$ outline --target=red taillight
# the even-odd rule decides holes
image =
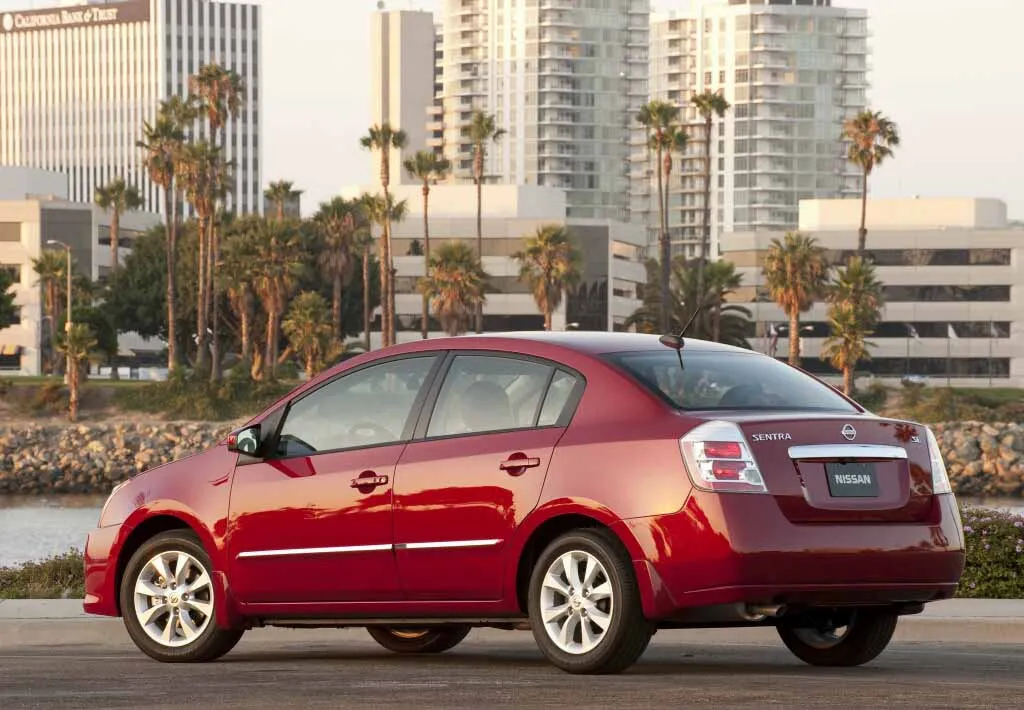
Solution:
[[[704,455],[710,459],[738,459],[742,458],[742,448],[739,442],[703,442]]]
[[[715,460],[711,462],[711,472],[715,479],[719,481],[739,481],[746,468],[746,464],[742,462],[738,462]]]

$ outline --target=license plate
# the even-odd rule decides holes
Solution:
[[[869,498],[878,497],[879,493],[875,465],[871,463],[826,463],[826,473],[831,497],[858,498]]]

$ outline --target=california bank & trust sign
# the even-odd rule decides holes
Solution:
[[[137,2],[120,4],[116,6],[91,6],[48,11],[28,12],[15,12],[0,14],[0,28],[5,33],[23,31],[69,28],[145,20],[149,20],[149,2]]]

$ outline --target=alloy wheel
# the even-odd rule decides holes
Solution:
[[[575,655],[587,654],[601,644],[610,625],[615,611],[612,585],[607,570],[596,556],[584,550],[571,550],[557,557],[549,567],[543,579],[540,597],[540,611],[545,631],[552,642],[563,652]]]
[[[135,614],[140,626],[149,638],[164,647],[177,648],[185,646],[196,640],[212,622],[214,606],[212,580],[205,566],[193,556],[184,551],[172,551],[159,552],[144,565],[136,579],[133,596]]]

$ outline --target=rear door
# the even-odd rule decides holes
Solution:
[[[469,354],[455,354],[436,395],[435,405],[418,427],[417,437],[404,451],[395,473],[394,498],[395,551],[401,585],[407,600],[496,600],[501,598],[505,548],[516,527],[537,504],[551,456],[570,419],[582,390],[582,378],[547,362],[500,354]]]

